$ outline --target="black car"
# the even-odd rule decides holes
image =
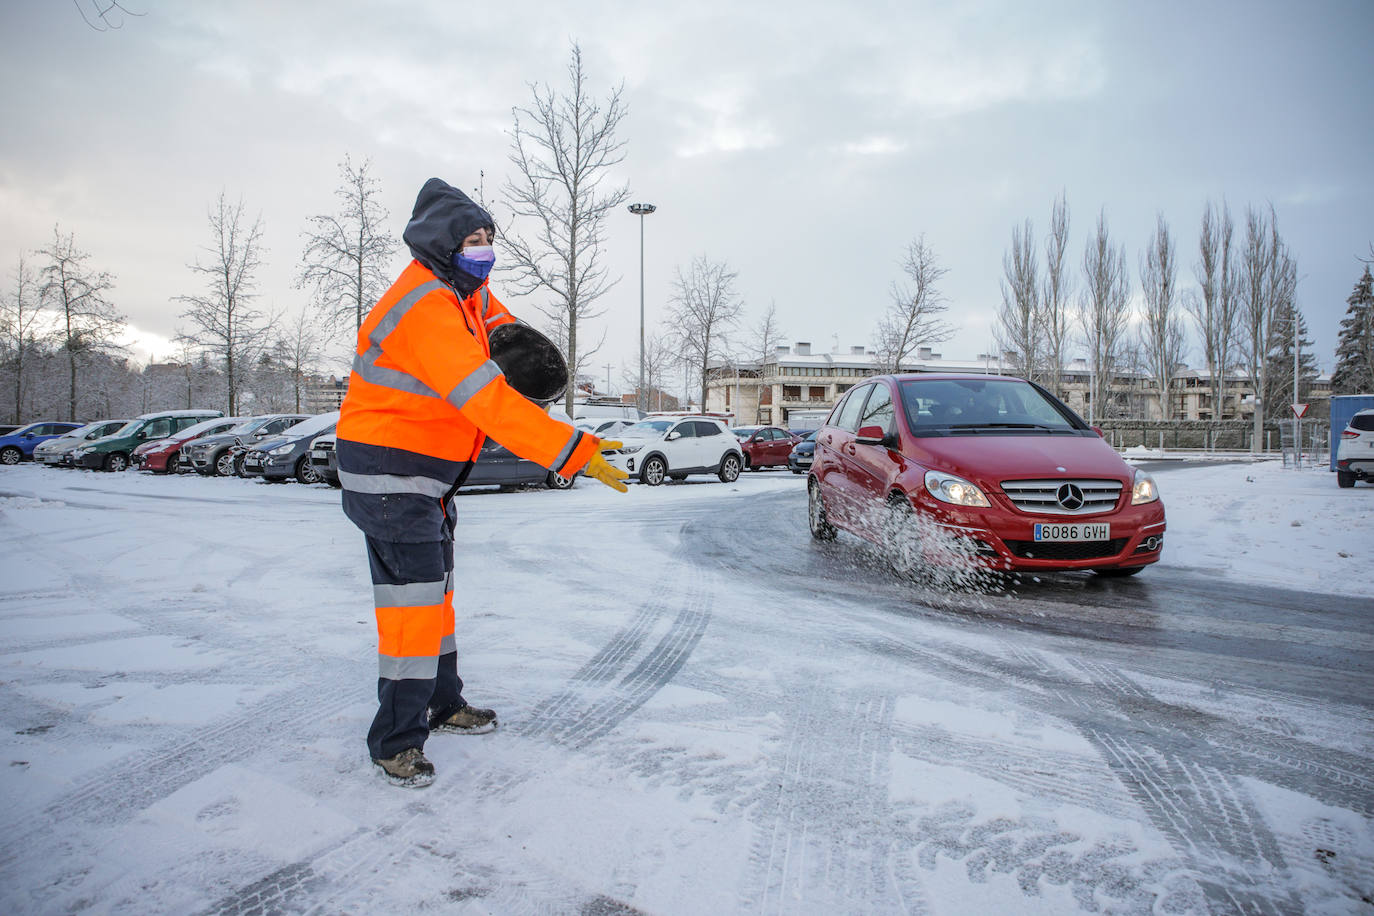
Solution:
[[[238,426],[220,435],[201,437],[183,448],[184,458],[198,473],[209,476],[232,476],[238,469],[235,464],[236,455],[230,450],[236,445],[252,447],[263,440],[280,434],[290,427],[308,418],[308,415],[292,414],[267,414],[250,417]]]
[[[308,418],[286,430],[276,437],[259,441],[242,455],[243,477],[260,477],[268,481],[283,482],[292,477],[303,483],[322,482],[311,463],[311,444],[317,437],[333,431],[339,418],[339,411],[334,411]]]

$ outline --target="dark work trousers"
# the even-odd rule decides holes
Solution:
[[[373,759],[389,758],[410,747],[423,747],[428,735],[430,718],[443,719],[465,705],[461,693],[463,684],[458,675],[452,599],[453,521],[451,514],[445,520],[441,542],[399,543],[365,536],[377,610],[379,641],[378,711],[366,739]]]

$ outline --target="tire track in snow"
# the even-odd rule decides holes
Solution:
[[[616,728],[677,675],[703,636],[711,616],[712,594],[698,571],[688,575],[676,567],[622,629],[571,677],[568,688],[538,704],[529,719],[502,727],[504,732],[573,749],[582,748]],[[290,912],[330,914],[354,906],[359,899],[372,899],[415,854],[415,843],[406,841],[418,820],[432,818],[431,807],[462,804],[464,797],[497,798],[540,774],[534,767],[512,768],[509,759],[473,770],[465,780],[442,780],[427,792],[423,805],[395,820],[354,835],[305,861],[294,863],[218,901],[204,913],[219,916],[243,916],[272,911],[262,909],[264,881],[272,888],[273,900],[291,899]],[[612,898],[571,886],[566,878],[536,871],[526,863],[504,865],[498,880],[472,872],[470,863],[488,860],[491,850],[473,849],[474,841],[456,828],[444,840],[463,852],[453,879],[462,885],[461,892],[502,913],[635,913],[632,908]],[[661,639],[645,654],[643,648],[676,602],[680,607]],[[278,892],[284,881],[290,890]],[[674,585],[685,578],[687,586]]]

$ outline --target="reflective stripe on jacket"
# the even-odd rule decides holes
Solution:
[[[465,463],[476,459],[488,432],[510,451],[566,477],[580,471],[595,452],[600,440],[556,420],[509,386],[490,354],[488,331],[516,319],[483,287],[464,300],[418,261],[411,263],[369,314],[359,332],[353,367],[335,436],[345,512],[373,537],[417,541],[438,539],[427,533],[422,538],[396,527],[418,521],[414,497],[441,498],[456,482]],[[424,529],[436,521],[426,508]]]

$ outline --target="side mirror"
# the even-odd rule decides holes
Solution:
[[[857,432],[855,441],[859,444],[872,445],[879,445],[884,443],[886,439],[886,432],[882,427],[875,425],[860,427]]]
[[[1092,431],[1096,433],[1100,438],[1106,438],[1105,431],[1099,426],[1094,425],[1090,427]]]
[[[674,441],[682,437],[681,433],[675,430],[669,433],[666,437],[666,441]]]
[[[135,438],[142,440],[147,438],[147,434],[145,430],[140,430],[135,434]]]
[[[35,433],[31,432],[25,433],[23,439],[30,440],[35,438]]]

